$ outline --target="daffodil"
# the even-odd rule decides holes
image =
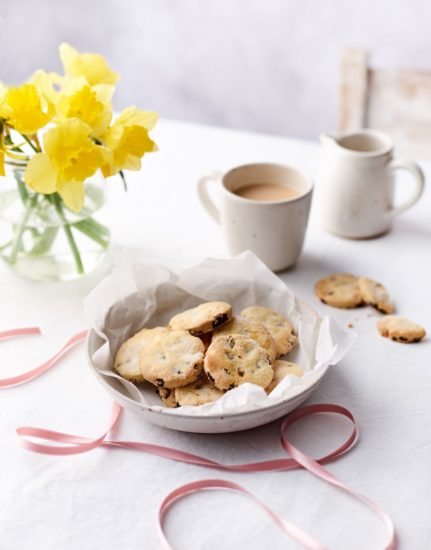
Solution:
[[[9,88],[4,95],[0,105],[0,117],[6,120],[7,124],[22,134],[33,134],[46,125],[51,119],[54,113],[52,104],[47,101],[40,93],[34,84],[23,84],[22,86]]]
[[[7,88],[1,81],[0,84],[0,107],[4,99],[7,92]]]
[[[63,64],[66,75],[74,77],[84,76],[91,87],[97,84],[103,84],[114,85],[118,80],[119,74],[111,70],[106,60],[102,55],[93,53],[80,53],[74,48],[68,44],[62,43],[59,49],[60,57]]]
[[[0,148],[0,176],[4,176],[5,174],[5,155],[4,150]]]
[[[57,109],[56,121],[61,122],[69,118],[77,118],[89,125],[92,129],[92,136],[97,138],[105,132],[109,125],[112,115],[111,99],[114,90],[113,86],[103,84],[99,84],[91,87],[84,77],[79,77],[68,80],[58,96],[56,103],[56,111]]]
[[[133,106],[126,108],[109,129],[103,137],[103,141],[106,146],[112,153],[108,163],[102,166],[102,172],[105,177],[111,176],[124,169],[133,170],[139,170],[141,166],[141,159],[144,154],[148,152],[154,152],[158,150],[157,146],[154,141],[150,138],[148,133],[156,124],[158,117],[157,113],[142,111]]]
[[[104,148],[94,143],[90,137],[91,127],[78,119],[68,119],[47,131],[44,136],[44,153],[37,153],[29,162],[24,175],[24,180],[31,189],[39,193],[48,194],[58,191],[67,207],[76,212],[82,209],[84,202],[84,188],[83,181],[94,174],[100,166],[106,162],[107,154]]]
[[[48,102],[54,104],[58,95],[58,89],[55,89],[61,87],[64,81],[64,77],[54,72],[50,72],[48,73],[42,70],[39,70],[34,73],[30,79],[30,83],[34,84],[40,93],[44,98]]]

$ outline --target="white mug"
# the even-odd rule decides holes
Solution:
[[[198,183],[198,195],[204,207],[214,220],[221,225],[230,253],[234,255],[248,249],[252,251],[273,271],[279,271],[292,266],[297,261],[302,249],[309,213],[313,188],[311,179],[295,168],[276,164],[262,163],[239,166],[231,170],[224,175],[218,172],[203,176]],[[274,184],[287,187],[297,193],[295,197],[282,200],[258,200],[242,197],[235,193],[247,186],[258,183],[263,184]],[[218,192],[218,208],[213,202],[208,191],[209,185],[214,185]]]
[[[346,238],[367,238],[384,234],[390,229],[393,219],[414,205],[422,195],[424,187],[424,175],[419,166],[412,161],[393,159],[393,143],[389,136],[379,131],[365,129],[336,137],[327,135],[320,136],[323,147],[323,162],[319,178],[319,202],[324,228],[333,233]],[[394,208],[394,173],[397,169],[408,171],[413,177],[414,189],[409,199]]]

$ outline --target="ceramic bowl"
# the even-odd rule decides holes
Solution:
[[[128,382],[123,382],[117,377],[102,375],[95,367],[91,359],[95,351],[103,345],[104,341],[93,329],[88,332],[86,344],[87,356],[91,370],[95,376],[112,398],[127,409],[133,410],[141,414],[143,419],[157,425],[167,428],[181,431],[197,433],[222,433],[246,430],[269,423],[287,414],[308,399],[316,389],[327,372],[328,367],[320,369],[318,375],[311,378],[308,384],[299,388],[294,388],[291,397],[280,401],[246,411],[236,412],[229,412],[222,414],[205,414],[199,415],[181,414],[181,410],[175,409],[175,414],[172,414],[172,409],[160,407],[160,405],[145,405],[131,398],[125,386],[133,386]],[[319,315],[303,302],[302,307],[307,307],[319,319]]]

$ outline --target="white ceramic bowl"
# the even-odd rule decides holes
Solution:
[[[149,406],[139,403],[128,396],[127,391],[121,381],[116,378],[103,376],[94,366],[91,359],[95,351],[105,342],[94,330],[90,330],[86,342],[87,355],[91,370],[102,385],[113,399],[128,409],[139,411],[145,420],[163,427],[181,431],[199,433],[225,433],[245,430],[266,424],[283,416],[297,407],[309,398],[327,372],[328,367],[320,369],[318,376],[311,380],[309,384],[304,387],[299,388],[288,398],[279,402],[270,404],[244,412],[234,412],[221,414],[212,414],[198,415],[182,414],[177,408],[172,415],[172,409],[155,406]]]

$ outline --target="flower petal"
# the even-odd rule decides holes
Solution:
[[[62,166],[69,163],[70,156],[74,156],[78,150],[86,150],[95,146],[88,137],[91,133],[91,129],[87,124],[76,118],[70,118],[49,129],[44,135],[44,149],[54,163],[58,166]]]
[[[63,88],[58,97],[56,105],[57,109],[57,122],[62,122],[70,118],[77,118],[89,125],[92,130],[92,136],[97,137],[103,134],[108,127],[112,116],[112,110],[110,101],[113,91],[113,86],[103,85],[98,85],[91,88],[84,77],[77,78],[70,78],[68,82]]]
[[[4,176],[5,174],[4,161],[5,157],[4,152],[0,150],[0,176]]]
[[[115,84],[119,78],[118,74],[111,70],[106,60],[102,55],[91,53],[84,53],[80,54],[77,50],[67,44],[64,43],[60,45],[60,57],[66,73],[71,76],[77,77],[81,76],[85,77],[88,82],[91,86],[98,84]]]
[[[82,182],[78,181],[67,181],[58,184],[57,189],[63,200],[66,206],[71,210],[75,212],[79,212],[82,208],[84,206],[85,196],[84,186]]]
[[[30,188],[37,192],[45,194],[50,194],[56,192],[57,175],[57,171],[47,155],[43,153],[38,153],[31,158],[24,173],[24,181]]]
[[[116,122],[125,126],[138,125],[143,127],[148,130],[152,130],[156,124],[158,120],[159,116],[157,112],[139,110],[136,106],[131,106],[126,108],[125,108],[117,119]]]
[[[8,89],[3,99],[0,114],[14,129],[23,134],[31,134],[35,133],[49,122],[54,113],[52,104],[42,95],[34,84],[24,84],[20,86]]]

